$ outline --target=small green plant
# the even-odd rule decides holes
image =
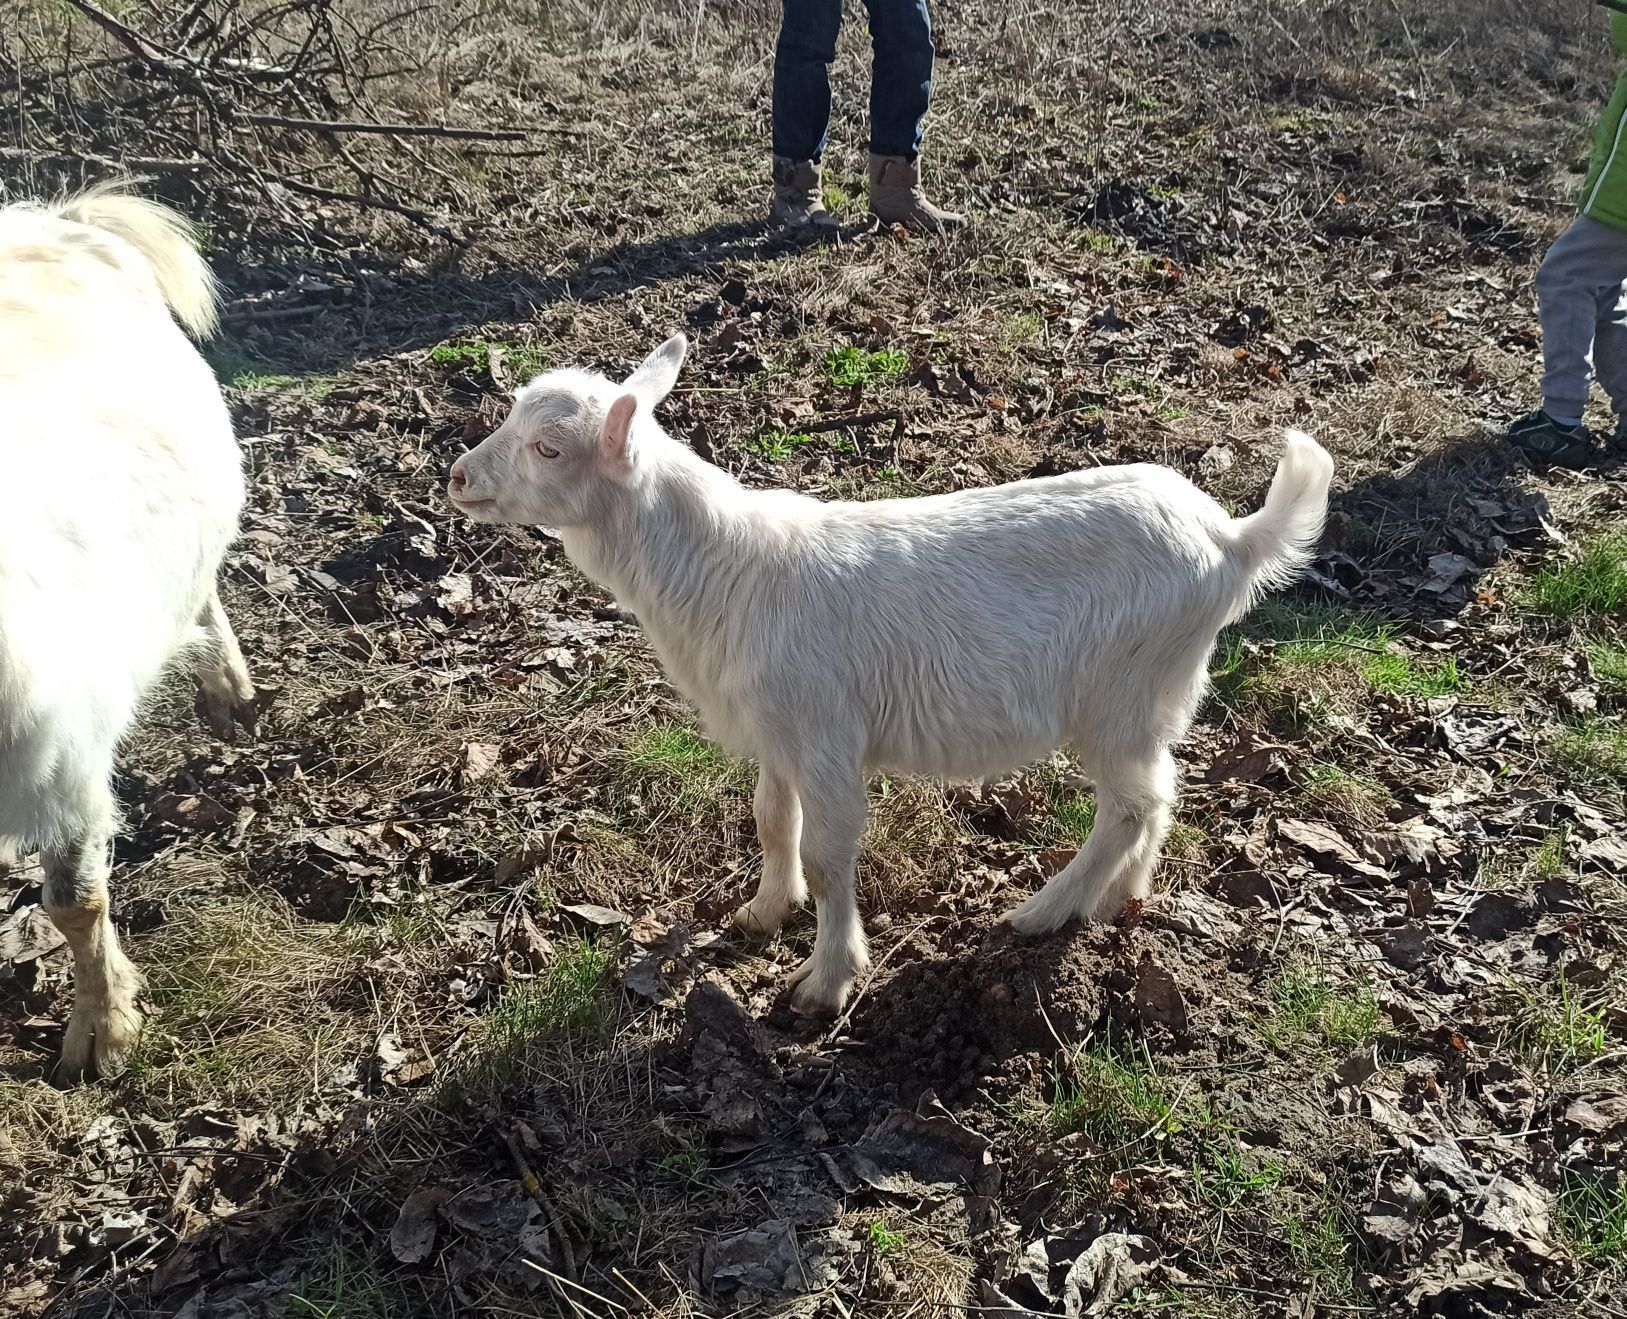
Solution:
[[[1277,1048],[1287,1051],[1309,1036],[1330,1045],[1347,1048],[1364,1044],[1377,1036],[1383,1013],[1371,988],[1365,985],[1344,991],[1329,980],[1323,967],[1296,961],[1284,967],[1267,986],[1272,1006],[1261,1033]]]
[[[1079,234],[1079,242],[1087,249],[1099,255],[1111,255],[1117,248],[1117,241],[1113,235],[1095,229],[1086,229]]]
[[[1561,1234],[1582,1257],[1607,1262],[1614,1260],[1618,1266],[1627,1261],[1627,1178],[1617,1173],[1612,1186],[1600,1179],[1566,1169],[1562,1173],[1557,1202],[1557,1225]]]
[[[832,384],[841,387],[864,386],[880,380],[890,379],[903,373],[908,365],[908,357],[902,350],[891,348],[868,351],[850,344],[829,350],[825,360],[826,372]]]
[[[1551,752],[1559,763],[1580,778],[1594,782],[1618,785],[1627,784],[1627,731],[1619,724],[1605,717],[1595,716],[1561,726],[1552,733]]]
[[[500,341],[482,342],[470,344],[443,344],[433,347],[429,353],[429,362],[435,365],[457,370],[480,369],[486,367],[492,350],[501,351],[515,379],[522,382],[528,381],[551,365],[547,355],[537,346],[516,344]]]
[[[256,357],[229,340],[222,339],[205,348],[205,356],[222,386],[256,392],[286,388],[301,384],[304,377],[277,370],[274,366]],[[331,387],[331,381],[326,381],[327,387]]]
[[[886,1255],[897,1251],[905,1245],[905,1237],[901,1232],[891,1231],[880,1219],[870,1222],[868,1230],[868,1240],[871,1250],[880,1255]]]
[[[1115,375],[1109,379],[1109,386],[1117,393],[1133,393],[1143,397],[1152,398],[1159,396],[1163,392],[1158,382],[1149,376],[1139,375]]]
[[[746,446],[769,462],[780,462],[789,458],[796,452],[812,442],[812,437],[805,433],[788,431],[778,428],[772,428],[748,441]]]
[[[1532,870],[1537,880],[1549,880],[1564,874],[1568,867],[1569,825],[1562,825],[1547,835],[1537,849],[1532,861]]]
[[[1536,611],[1560,618],[1601,617],[1619,613],[1627,602],[1627,533],[1612,533],[1593,542],[1575,558],[1539,573],[1531,588],[1529,606]]]
[[[686,1138],[661,1159],[661,1167],[687,1186],[693,1187],[705,1181],[711,1170],[711,1160],[704,1144]]]

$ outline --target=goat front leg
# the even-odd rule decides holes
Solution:
[[[73,955],[75,982],[74,1005],[64,1041],[58,1075],[65,1082],[79,1081],[93,1072],[105,1077],[117,1074],[127,1066],[141,1031],[141,1017],[135,1002],[142,978],[121,950],[110,916],[108,880],[111,862],[111,829],[98,829],[42,853],[45,911],[67,940]]]
[[[756,937],[772,937],[788,917],[805,903],[807,892],[800,858],[802,811],[795,785],[790,777],[765,762],[760,764],[754,798],[754,812],[759,840],[763,850],[762,876],[755,896],[736,910],[732,923],[743,932]]]
[[[196,669],[199,686],[199,713],[214,733],[223,740],[230,740],[237,725],[252,733],[256,718],[255,691],[237,640],[219,598],[218,589],[214,587],[198,621],[205,635],[205,648]]]
[[[800,850],[805,878],[816,902],[817,930],[811,955],[790,977],[795,989],[792,1002],[796,1010],[811,1015],[834,1015],[842,1009],[856,977],[868,966],[868,951],[854,891],[855,870],[866,813],[865,784],[861,768],[854,765],[850,771],[799,779],[797,786],[802,806],[803,822]]]

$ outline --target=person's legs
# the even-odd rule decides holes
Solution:
[[[1627,439],[1627,285],[1607,292],[1600,300],[1594,347],[1594,363],[1599,383],[1610,398],[1616,421],[1612,439],[1618,444]]]
[[[869,180],[869,209],[883,221],[929,231],[957,228],[966,223],[963,216],[940,209],[927,199],[921,186],[918,155],[921,143],[922,125],[931,95],[934,46],[925,0],[866,0],[873,46]]]
[[[834,61],[842,17],[840,0],[783,0],[783,15],[774,60],[772,127],[773,155],[794,162],[819,162],[825,146],[831,107],[829,65]]]
[[[1543,410],[1561,424],[1579,422],[1585,409],[1594,370],[1596,328],[1604,311],[1615,303],[1627,278],[1627,232],[1579,216],[1552,246],[1539,269],[1536,280],[1543,339],[1544,373],[1542,384]]]
[[[870,152],[883,156],[897,156],[913,163],[919,155],[924,120],[931,98],[934,51],[931,27],[925,0],[866,0],[873,51],[872,78],[870,101]]]

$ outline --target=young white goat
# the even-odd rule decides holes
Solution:
[[[117,815],[110,788],[114,752],[165,665],[190,643],[201,643],[198,671],[203,711],[222,734],[245,712],[254,692],[214,587],[223,553],[234,536],[245,490],[240,453],[213,374],[174,319],[201,335],[216,323],[216,286],[181,217],[154,203],[103,187],[51,207],[20,204],[0,209],[0,836],[42,853],[45,909],[68,940],[75,959],[75,1001],[59,1069],[68,1078],[120,1069],[139,1035],[138,975],[121,951],[109,915],[107,880]]]
[[[504,424],[453,466],[448,497],[469,518],[557,528],[572,561],[634,611],[668,671],[723,746],[760,761],[754,808],[765,859],[760,887],[735,918],[748,931],[773,933],[812,890],[819,924],[811,956],[795,973],[799,1009],[838,1011],[868,956],[852,883],[866,809],[867,768],[972,778],[1008,770],[1070,743],[1097,787],[1096,825],[1075,859],[1006,917],[1024,933],[1117,911],[1127,898],[1145,896],[1176,791],[1171,745],[1185,734],[1206,684],[1208,658],[1219,629],[1242,614],[1260,589],[1289,580],[1304,563],[1323,526],[1333,462],[1310,437],[1293,431],[1261,512],[1236,520],[1174,470],[1154,465],[1113,467],[923,498],[828,504],[789,491],[751,491],[668,436],[651,414],[673,386],[688,345],[680,335],[661,345],[621,386],[582,370],[551,370],[521,389]]]

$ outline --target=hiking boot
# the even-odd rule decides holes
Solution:
[[[821,169],[818,162],[793,160],[775,155],[772,168],[773,192],[770,210],[770,222],[788,226],[811,226],[821,229],[835,229],[837,222],[824,205],[821,189]]]
[[[1563,426],[1539,408],[1513,422],[1506,431],[1506,438],[1529,459],[1539,463],[1579,470],[1590,465],[1600,455],[1591,435],[1584,425]]]
[[[900,156],[886,156],[872,153],[869,158],[869,210],[884,222],[901,225],[920,231],[939,232],[963,227],[967,222],[963,215],[943,210],[930,202],[921,189],[919,164]]]

